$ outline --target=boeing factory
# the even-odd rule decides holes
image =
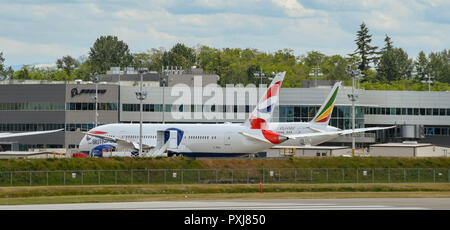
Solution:
[[[8,80],[0,81],[0,132],[22,132],[61,129],[66,131],[42,135],[18,137],[0,140],[0,151],[26,151],[39,148],[57,148],[66,149],[76,152],[80,141],[86,132],[96,125],[112,123],[140,123],[140,103],[135,94],[139,90],[141,75],[131,68],[122,71],[117,67],[100,76],[95,83],[78,80],[71,82],[21,80]],[[355,128],[397,125],[394,129],[363,133],[356,137],[357,147],[366,147],[377,143],[413,141],[447,147],[450,147],[450,93],[431,91],[390,91],[357,89],[358,97],[355,112]],[[211,119],[206,119],[202,116],[193,116],[181,119],[174,117],[172,111],[205,111],[206,107],[202,104],[211,96],[202,96],[200,103],[185,108],[176,101],[180,96],[172,94],[172,88],[178,84],[183,84],[193,88],[195,79],[201,79],[201,85],[205,86],[218,83],[219,75],[205,74],[199,67],[185,70],[167,70],[160,72],[148,72],[143,74],[143,88],[148,94],[143,103],[143,123],[203,123],[244,122],[255,106],[247,103],[233,103],[229,105],[211,106],[206,110],[229,114]],[[310,121],[329,93],[334,82],[330,81],[303,81],[304,88],[281,88],[279,100],[279,107],[275,108],[273,121],[286,122]],[[338,93],[330,124],[341,129],[352,129],[351,102],[347,96],[352,93],[352,87],[344,86]],[[321,145],[351,146],[351,136],[342,136]],[[244,89],[241,87],[234,87],[235,92]],[[229,88],[222,88],[224,95]],[[96,111],[95,106],[96,100],[98,106]],[[258,98],[262,94],[258,91]],[[236,99],[248,102],[241,98]],[[233,116],[229,116],[230,111]]]

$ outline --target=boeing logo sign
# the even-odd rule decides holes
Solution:
[[[81,89],[79,92],[77,88],[72,88],[71,93],[71,97],[73,97],[84,94],[95,94],[95,89]],[[107,90],[105,89],[101,89],[97,90],[98,95],[99,94],[103,94],[106,93]]]

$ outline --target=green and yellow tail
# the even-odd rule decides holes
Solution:
[[[343,82],[337,82],[326,99],[325,101],[319,109],[315,117],[309,122],[327,126],[330,120],[331,116],[335,103],[336,98],[340,87],[342,83]]]

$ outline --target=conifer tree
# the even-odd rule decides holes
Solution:
[[[371,46],[370,44],[372,40],[372,35],[369,34],[369,31],[364,22],[360,25],[360,29],[361,30],[357,31],[357,37],[354,41],[356,42],[357,48],[353,54],[350,55],[352,56],[357,55],[360,57],[361,61],[359,64],[358,68],[362,71],[368,70],[369,68],[369,63],[377,60],[379,58],[375,55],[379,54],[375,51],[379,48],[376,46]]]
[[[393,43],[390,37],[386,34],[385,37],[384,42],[385,40],[385,45],[381,50],[381,52],[385,52],[392,49],[393,47]]]

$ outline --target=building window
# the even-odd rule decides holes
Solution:
[[[425,110],[425,108],[420,108],[420,115],[426,115]]]
[[[435,108],[433,110],[433,114],[434,116],[438,116],[439,114],[439,109]]]
[[[95,103],[74,102],[68,102],[70,103],[66,103],[66,110],[86,110],[84,111],[91,110],[95,110]],[[97,109],[100,110],[117,110],[117,103],[97,103]]]
[[[64,103],[54,102],[16,102],[12,103],[0,103],[0,111],[2,110],[6,110],[6,111],[10,110],[29,111],[51,111],[64,110]]]
[[[402,109],[402,113],[400,114],[404,115],[407,115],[407,108],[402,108],[401,111]]]

